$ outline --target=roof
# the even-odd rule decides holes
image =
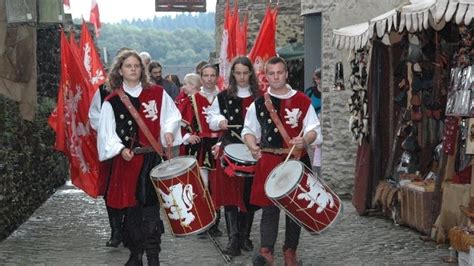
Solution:
[[[415,32],[425,30],[430,27],[436,30],[441,30],[444,26],[446,22],[450,22],[454,18],[454,23],[469,25],[474,17],[474,0],[410,0],[409,3],[403,5],[398,8],[393,9],[368,21],[339,29],[333,31],[333,42],[338,49],[359,49],[365,46],[375,35],[380,38],[393,31],[397,31],[401,32],[404,30],[411,32]],[[396,21],[398,16],[401,21]]]

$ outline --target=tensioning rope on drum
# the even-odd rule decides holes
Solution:
[[[230,256],[223,253],[223,249],[220,243],[212,236],[211,236],[208,231],[207,234],[208,237],[214,245],[218,251],[220,253],[226,264],[230,264],[232,260],[232,258]]]

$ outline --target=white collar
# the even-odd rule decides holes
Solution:
[[[287,93],[283,95],[277,94],[272,93],[270,86],[269,88],[268,86],[267,92],[272,96],[281,99],[288,99],[295,95],[297,92],[296,90],[292,89],[290,85],[288,84],[286,84],[286,87],[289,89]]]
[[[217,86],[214,90],[210,90],[204,87],[201,87],[200,93],[205,97],[207,98],[209,102],[213,101],[213,99],[218,93]]]
[[[237,86],[237,96],[240,98],[246,98],[250,96],[251,96],[250,87],[250,86],[245,87],[241,87]]]
[[[141,93],[143,89],[140,81],[135,87],[129,87],[124,80],[123,85],[124,91],[129,94],[133,97],[138,97]]]

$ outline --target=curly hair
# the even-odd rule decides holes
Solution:
[[[143,88],[145,88],[149,86],[148,78],[145,69],[145,67],[141,58],[137,52],[133,50],[125,50],[117,55],[114,60],[114,64],[109,72],[108,79],[111,90],[115,90],[122,87],[123,83],[123,78],[119,71],[121,68],[125,60],[132,56],[136,58],[140,63],[141,72],[140,75],[140,81]]]
[[[259,87],[256,75],[254,70],[253,65],[249,58],[245,56],[239,56],[235,58],[234,59],[231,66],[231,74],[229,77],[229,86],[227,90],[229,95],[229,96],[234,98],[237,97],[237,83],[236,79],[233,74],[236,65],[239,64],[243,64],[241,65],[247,66],[250,72],[249,82],[250,90],[251,93],[253,98],[256,98],[259,94]]]

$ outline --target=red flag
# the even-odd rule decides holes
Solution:
[[[106,73],[102,64],[100,58],[85,21],[83,21],[81,29],[80,48],[80,58],[83,63],[84,67],[87,72],[88,76],[87,76],[93,88],[91,95],[106,81]]]
[[[74,55],[78,57],[79,59],[79,50],[78,43],[76,41],[75,35],[75,31],[73,30],[70,31],[69,40],[69,44]]]
[[[235,0],[234,5],[234,9],[232,13],[229,13],[229,18],[227,21],[227,27],[229,39],[228,43],[227,52],[227,58],[230,63],[233,60],[236,55],[236,40],[237,34],[236,30],[239,24],[239,19],[238,2],[239,1]]]
[[[242,56],[247,54],[247,46],[248,26],[248,15],[246,14],[244,18],[244,20],[242,24],[236,23],[236,56]]]
[[[277,9],[272,9],[269,7],[267,7],[264,18],[259,31],[258,35],[254,44],[248,56],[253,63],[255,71],[259,81],[259,85],[261,90],[265,91],[267,87],[268,83],[265,76],[264,67],[265,62],[270,58],[276,55],[275,37],[276,31]]]
[[[229,1],[227,0],[224,15],[224,21],[220,54],[219,58],[220,58],[219,70],[220,74],[223,78],[223,87],[227,87],[230,73],[230,68],[231,62],[237,54],[237,29],[239,26],[239,17],[238,4],[236,0],[234,3],[234,8],[233,13],[230,12]]]
[[[89,22],[93,24],[94,25],[95,33],[96,37],[98,38],[100,34],[101,23],[100,20],[99,8],[98,5],[97,0],[92,0],[91,7],[90,17]]]
[[[51,115],[48,121],[56,133],[56,140],[55,149],[64,153],[68,156],[72,183],[93,197],[99,196],[99,175],[98,177],[99,164],[95,138],[92,133],[88,119],[88,112],[90,103],[92,87],[87,78],[87,74],[78,58],[74,55],[63,31],[61,31],[61,70],[60,87],[58,93],[58,100],[56,109]]]
[[[220,54],[219,58],[220,58],[219,68],[220,76],[224,78],[223,87],[227,87],[230,69],[230,60],[228,60],[228,56],[229,36],[229,23],[230,17],[229,0],[227,0],[225,9],[224,14],[224,21],[223,28],[221,45],[220,50]]]
[[[65,127],[64,110],[64,95],[63,86],[65,83],[61,75],[60,84],[58,89],[57,100],[57,105],[51,114],[48,119],[48,123],[53,130],[56,134],[54,149],[63,153],[67,156],[69,156],[69,154],[66,143]]]

